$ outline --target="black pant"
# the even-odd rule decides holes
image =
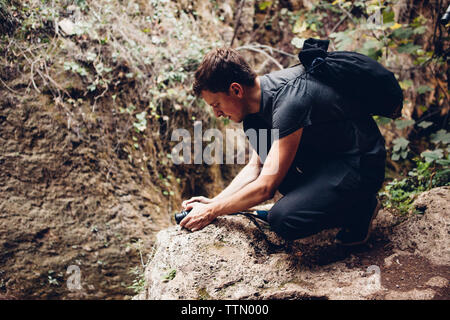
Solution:
[[[376,201],[376,195],[384,178],[384,171],[379,184],[370,186],[361,181],[361,176],[358,166],[354,167],[350,161],[339,159],[324,160],[311,166],[301,174],[296,167],[291,168],[279,189],[284,196],[273,206],[268,215],[268,219],[272,229],[284,239],[297,239],[309,236],[329,228],[350,226],[358,221],[363,215],[370,215]]]

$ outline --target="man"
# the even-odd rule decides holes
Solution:
[[[244,130],[276,129],[279,137],[268,139],[270,149],[266,158],[258,148],[258,140],[253,146],[254,150],[249,162],[225,190],[212,199],[204,197],[194,197],[183,202],[183,209],[192,211],[181,221],[180,226],[193,231],[202,229],[217,217],[244,210],[272,198],[277,189],[284,195],[269,211],[268,222],[273,230],[285,239],[298,239],[317,233],[324,229],[342,227],[336,238],[337,242],[348,245],[360,244],[367,241],[371,223],[379,208],[376,194],[383,183],[386,151],[384,145],[385,141],[371,116],[351,117],[351,104],[332,88],[321,83],[306,73],[301,65],[258,77],[238,52],[230,48],[221,48],[212,51],[205,56],[195,75],[194,92],[201,97],[212,107],[216,117],[226,117],[236,122],[243,122]]]

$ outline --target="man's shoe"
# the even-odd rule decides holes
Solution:
[[[340,245],[347,246],[354,246],[364,244],[368,241],[372,227],[372,223],[381,208],[381,204],[377,199],[375,206],[375,208],[372,213],[367,219],[363,221],[356,227],[348,229],[344,228],[338,232],[335,239],[335,243]]]

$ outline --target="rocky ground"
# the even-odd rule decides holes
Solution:
[[[450,187],[443,187],[433,189],[420,195],[414,203],[415,207],[423,213],[407,217],[396,217],[386,210],[381,210],[375,222],[375,228],[367,245],[347,250],[336,245],[332,241],[337,230],[324,231],[317,235],[292,242],[285,242],[263,226],[258,227],[247,218],[240,216],[219,217],[216,222],[197,232],[192,233],[174,226],[160,232],[157,237],[156,252],[145,273],[147,287],[136,299],[449,299],[450,255],[449,243],[450,223]]]

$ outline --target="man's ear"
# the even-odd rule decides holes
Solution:
[[[238,83],[234,82],[230,84],[229,90],[229,94],[233,95],[237,97],[242,98],[244,93],[243,87]]]

